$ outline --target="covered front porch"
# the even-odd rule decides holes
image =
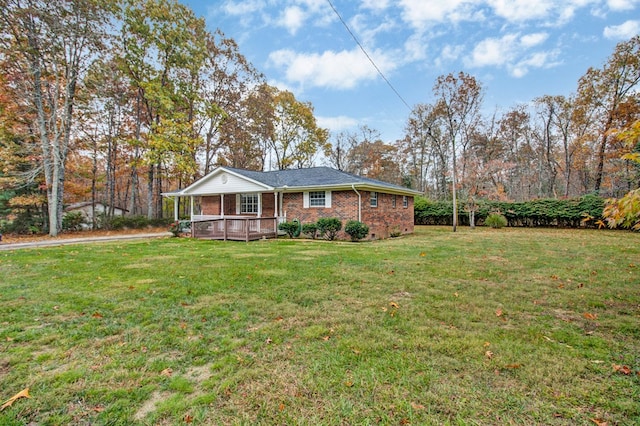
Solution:
[[[282,210],[282,193],[276,192],[269,193],[241,193],[201,195],[165,194],[165,196],[172,196],[174,203],[174,220],[179,221],[181,211],[184,218],[185,207],[188,207],[191,237],[200,239],[248,241],[269,238],[276,238],[278,234],[278,224],[286,220],[285,215],[279,214]],[[189,204],[180,207],[180,199]]]
[[[216,240],[228,240],[249,241],[270,238],[276,238],[278,234],[278,218],[274,217],[229,216],[219,217],[212,216],[198,215],[191,219],[191,236],[194,238]]]

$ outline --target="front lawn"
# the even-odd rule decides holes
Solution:
[[[31,398],[19,398],[0,412],[1,425],[28,425],[343,424],[456,424],[625,425],[640,424],[640,235],[624,232],[581,230],[458,228],[418,227],[415,235],[382,241],[354,243],[280,239],[248,243],[200,241],[183,238],[80,245],[0,252],[0,404],[27,387]]]

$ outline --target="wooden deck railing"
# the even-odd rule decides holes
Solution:
[[[213,219],[201,220],[192,221],[191,227],[192,237],[203,239],[230,240],[250,241],[265,238],[277,238],[277,218],[273,217],[264,218],[231,216]]]

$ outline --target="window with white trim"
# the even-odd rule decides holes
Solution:
[[[313,191],[309,192],[309,206],[312,207],[325,207],[326,203],[326,195],[325,191]]]
[[[407,196],[403,196],[403,206],[404,208],[408,208],[408,198]]]
[[[378,205],[378,193],[376,192],[371,192],[370,195],[370,206],[373,207],[377,207]]]
[[[308,192],[303,192],[303,208],[331,208],[331,191],[312,191]]]
[[[396,194],[393,194],[392,197],[392,208],[396,208],[396,198],[397,198]]]
[[[255,214],[259,213],[259,198],[258,194],[241,194],[240,199],[240,214]]]

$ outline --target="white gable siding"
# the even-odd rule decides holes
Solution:
[[[187,195],[212,194],[246,193],[249,192],[260,192],[266,190],[265,187],[243,179],[230,173],[223,172],[210,177],[211,178],[192,188],[187,193]]]

